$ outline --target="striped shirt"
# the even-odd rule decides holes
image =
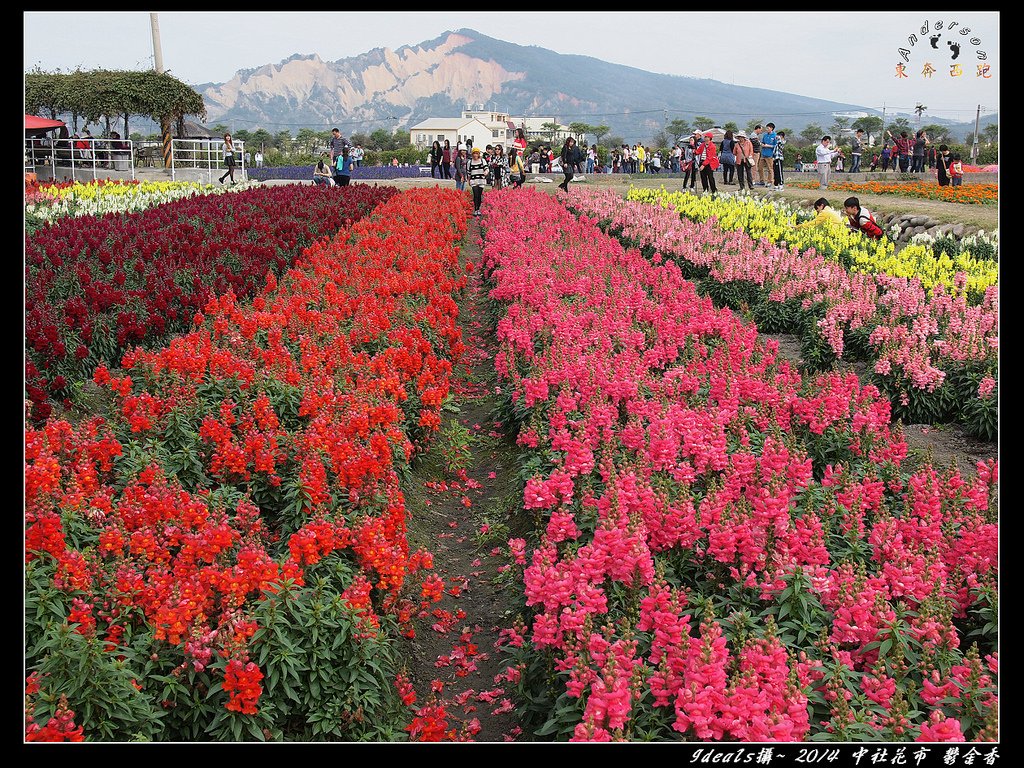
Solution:
[[[488,170],[488,164],[482,159],[478,159],[474,158],[469,161],[467,168],[470,184],[472,186],[485,186]]]

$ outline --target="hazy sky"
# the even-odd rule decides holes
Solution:
[[[450,11],[413,12],[259,12],[243,9],[236,12],[158,12],[163,67],[186,83],[226,82],[240,69],[275,64],[293,54],[318,54],[326,62],[357,55],[376,47],[396,48],[428,41],[451,29],[468,28],[511,43],[540,46],[560,53],[585,55],[658,73],[707,78],[894,111],[911,112],[918,103],[928,106],[927,115],[962,121],[972,120],[980,103],[985,114],[997,111],[1001,68],[999,49],[1000,13],[991,11],[835,12],[639,12],[523,13]],[[150,12],[61,12],[24,12],[24,69],[40,68],[46,71],[101,68],[146,69],[154,66]],[[901,47],[907,50],[906,78],[896,77]],[[979,50],[986,56],[989,78],[978,76]],[[962,64],[962,76],[950,76],[951,65]],[[927,63],[936,69],[930,79],[921,73]],[[919,38],[912,47],[907,40],[912,34]],[[930,37],[940,34],[933,48]]]

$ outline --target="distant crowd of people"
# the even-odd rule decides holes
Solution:
[[[716,131],[698,130],[666,151],[652,150],[639,143],[632,145],[624,144],[607,153],[603,163],[596,143],[580,149],[572,136],[566,139],[559,154],[543,143],[530,149],[523,130],[518,128],[508,150],[501,143],[474,148],[472,139],[458,142],[454,148],[449,140],[435,140],[427,154],[432,178],[454,180],[457,189],[490,187],[521,186],[527,173],[562,173],[565,179],[559,186],[565,190],[576,174],[606,173],[655,174],[665,171],[683,175],[683,188],[695,189],[699,177],[702,191],[717,192],[716,170],[722,169],[722,185],[738,185],[740,189],[760,187],[784,190],[784,152],[788,137],[771,122],[755,125],[751,132],[727,130],[716,142]],[[951,154],[944,143],[935,149],[924,131],[918,131],[913,139],[903,130],[897,138],[888,130],[881,150],[873,154],[868,170],[894,171],[924,173],[926,169],[936,169],[939,186],[962,184],[963,172],[959,155]],[[313,174],[315,183],[347,185],[353,167],[362,164],[362,148],[353,146],[334,128],[329,161],[325,152]],[[827,190],[832,172],[845,172],[845,155],[826,134],[815,147],[815,160],[811,165],[797,159],[792,168],[797,172],[818,172],[820,190]],[[849,173],[859,173],[866,144],[863,130],[857,128],[851,140]]]

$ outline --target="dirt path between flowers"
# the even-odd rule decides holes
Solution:
[[[444,598],[416,622],[416,637],[406,644],[408,671],[416,691],[418,707],[435,699],[444,705],[449,725],[460,737],[479,742],[499,742],[523,739],[513,707],[513,685],[501,676],[508,664],[494,646],[501,629],[511,625],[519,609],[517,585],[511,583],[508,538],[523,534],[517,519],[521,491],[516,484],[518,446],[506,436],[494,413],[498,402],[494,357],[495,340],[486,329],[483,304],[484,292],[478,270],[474,269],[459,302],[459,322],[467,354],[453,376],[452,399],[442,412],[442,427],[426,453],[414,461],[412,480],[404,490],[409,517],[410,548],[422,546],[433,553],[435,571],[445,582]],[[473,219],[462,248],[462,261],[480,264],[479,226]]]

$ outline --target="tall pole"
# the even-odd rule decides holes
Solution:
[[[158,74],[164,71],[160,38],[158,16],[157,12],[151,12],[150,17],[154,62],[154,69]],[[170,168],[172,164],[171,153],[171,120],[169,115],[161,115],[162,154],[165,168]]]
[[[883,106],[882,127],[880,132],[880,136],[884,147],[885,143],[885,128],[886,110],[886,106],[883,101]]]
[[[976,164],[978,152],[978,143],[979,145],[978,137],[981,105],[979,104],[977,108],[975,128],[971,153],[972,163]]]
[[[150,16],[154,61],[154,69],[158,74],[164,71],[160,41],[158,14],[151,11]]]

